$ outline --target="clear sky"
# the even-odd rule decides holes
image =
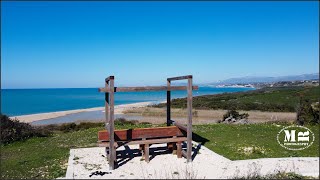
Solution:
[[[251,76],[271,76],[294,75],[319,72],[319,2],[216,2],[211,2],[1,2],[1,78],[2,88],[35,88],[58,87],[94,87],[103,86],[105,77],[109,75],[116,75],[116,85],[153,85],[165,83],[167,77],[181,75],[194,74],[194,83],[207,83],[234,77]]]

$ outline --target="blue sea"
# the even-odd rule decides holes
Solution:
[[[104,106],[104,93],[99,93],[97,88],[58,88],[56,89],[1,89],[1,113],[10,116],[26,115],[30,114],[51,112],[60,111],[99,107]],[[119,92],[115,94],[115,103],[116,105],[140,102],[153,102],[155,103],[166,100],[166,91],[155,91],[151,92]],[[253,90],[253,88],[237,88],[225,87],[221,88],[213,87],[199,87],[199,90],[193,91],[193,95],[195,96],[211,94],[227,93],[244,91]],[[186,91],[172,91],[172,98],[177,98],[186,97],[187,93]]]

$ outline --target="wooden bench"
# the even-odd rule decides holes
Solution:
[[[119,130],[114,130],[114,136],[115,142],[113,146],[118,147],[122,145],[127,145],[140,144],[139,148],[143,153],[146,162],[149,162],[149,149],[150,145],[154,144],[158,144],[167,143],[170,148],[170,146],[177,151],[177,157],[180,158],[186,153],[182,151],[182,142],[186,141],[188,137],[185,137],[185,132],[179,128],[175,126],[167,126],[169,127],[146,128],[129,129]],[[109,138],[109,134],[107,130],[103,130],[98,132],[98,145],[101,147],[106,147],[106,148],[110,147]]]

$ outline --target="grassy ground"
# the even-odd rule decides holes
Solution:
[[[7,179],[10,178],[16,179],[25,178],[35,178],[44,179],[42,178],[50,179],[65,176],[70,148],[93,147],[97,147],[97,132],[103,129],[103,126],[99,127],[65,133],[60,132],[56,133],[51,137],[31,138],[24,141],[15,142],[1,147],[1,178]],[[137,125],[116,125],[117,129],[126,128],[151,127],[150,124],[141,124]]]
[[[316,87],[291,87],[271,88],[267,88],[256,90],[244,92],[232,93],[226,93],[214,95],[207,95],[195,97],[193,99],[193,107],[197,109],[231,109],[233,108],[239,110],[259,110],[263,111],[286,112],[295,112],[297,107],[299,103],[299,98],[302,93],[304,98],[308,99],[312,102],[319,101],[319,94],[320,90],[319,86]],[[174,108],[186,108],[186,98],[181,98],[172,100],[171,106]],[[157,105],[153,105],[156,107],[163,107],[167,104],[162,103]]]
[[[313,126],[309,127],[316,137],[313,145],[305,150],[297,151],[286,150],[278,144],[276,138],[279,131],[286,126],[271,124],[262,124],[240,125],[214,124],[208,125],[200,125],[194,126],[194,132],[203,137],[207,138],[209,141],[205,143],[205,146],[217,153],[222,155],[232,160],[241,160],[246,159],[265,158],[288,157],[319,157],[319,126]]]
[[[97,140],[97,132],[103,129],[103,126],[71,132],[63,133],[62,132],[56,133],[51,137],[33,138],[23,141],[15,142],[1,147],[1,178],[51,178],[57,178],[65,175],[70,148],[91,147],[95,147]],[[314,133],[316,137],[314,144],[306,150],[298,151],[292,151],[286,150],[277,144],[276,137],[277,133],[283,127],[270,124],[233,125],[222,124],[212,124],[208,125],[194,125],[194,131],[195,133],[208,140],[205,144],[206,147],[232,160],[243,159],[299,156],[304,157],[319,157],[319,130],[318,126],[309,127]],[[135,128],[157,126],[149,124],[140,124],[134,125],[127,124],[123,125],[116,125],[117,129]],[[250,147],[254,148],[250,151]]]

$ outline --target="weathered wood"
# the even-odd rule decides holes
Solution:
[[[143,153],[142,151],[144,150],[144,144],[139,144],[139,150]]]
[[[107,131],[109,127],[109,92],[106,92],[105,95],[105,127]],[[109,84],[108,82],[105,82],[105,88],[108,88]]]
[[[171,82],[169,81],[167,81],[167,126],[170,126],[171,124],[171,120],[170,122],[171,118],[171,90],[170,92]]]
[[[112,79],[114,79],[114,76],[110,76],[106,78],[105,81],[106,82],[108,82]]]
[[[114,92],[132,92],[149,91],[165,91],[182,90],[187,90],[187,87],[185,86],[170,86],[170,89],[167,88],[167,86],[147,86],[143,87],[114,87]],[[98,88],[98,91],[101,92],[110,92],[110,89],[108,88]],[[192,86],[193,90],[197,90],[200,88],[197,86]]]
[[[182,157],[182,142],[180,141],[176,143],[177,149],[177,157],[180,158]]]
[[[149,144],[159,144],[171,142],[182,142],[187,140],[187,138],[185,137],[179,137],[175,138],[167,138],[155,139],[139,140],[135,140],[129,141],[123,144],[127,145],[131,145],[142,144],[140,145]],[[109,142],[99,141],[98,140],[98,145],[101,147],[109,147],[110,145],[110,143]],[[114,146],[117,147],[118,147],[117,143],[115,143]],[[145,149],[143,148],[145,147],[141,146],[141,150]],[[140,147],[139,148],[140,150]]]
[[[188,131],[188,127],[184,125],[177,122],[174,122],[173,125],[174,125],[186,132]]]
[[[109,94],[107,91],[105,94],[105,129],[108,130],[109,130]],[[106,147],[105,152],[106,150],[106,155],[109,162],[110,158],[109,160],[110,155],[109,148]],[[107,80],[105,83],[105,88],[108,88],[109,86],[109,84]]]
[[[179,137],[175,138],[170,138],[154,139],[143,140],[135,141],[131,141],[125,144],[131,145],[138,144],[160,144],[164,143],[171,142],[186,141],[188,139],[185,137]]]
[[[192,75],[189,75],[185,76],[181,76],[175,77],[167,78],[168,81],[181,80],[192,78]]]
[[[149,162],[149,144],[145,144],[144,147],[144,153],[145,161],[148,162]]]
[[[192,161],[191,157],[192,149],[192,75],[189,79],[188,77],[188,89],[187,106],[188,116],[187,133],[187,162],[191,162]]]
[[[112,146],[109,147],[110,151],[109,165],[109,169],[112,170],[115,168],[116,155],[115,148],[113,145],[114,144],[114,90],[114,76],[112,79],[110,75],[110,90],[111,88],[110,95],[110,111],[109,128],[109,135],[110,143]]]
[[[114,133],[115,134],[114,139],[117,141],[127,141],[140,139],[145,138],[158,138],[163,137],[163,138],[167,137],[180,136],[184,136],[183,132],[177,127],[175,126],[169,126],[167,127],[147,128],[128,129],[122,130],[115,130]],[[98,132],[98,140],[101,141],[109,141],[109,136],[110,138],[108,131],[104,130]]]
[[[109,166],[110,170],[115,169],[116,157],[116,150],[115,148],[121,145],[140,144],[139,149],[144,150],[144,156],[146,161],[149,162],[149,148],[151,144],[168,143],[169,145],[173,145],[177,152],[178,159],[179,158],[184,155],[189,163],[191,161],[192,145],[192,90],[198,90],[198,86],[192,86],[192,74],[187,76],[183,76],[168,78],[167,81],[167,86],[157,86],[135,87],[114,87],[114,76],[110,76],[105,79],[105,88],[99,88],[99,92],[105,92],[105,107],[106,125],[107,129],[103,131],[99,131],[98,135],[99,139],[99,146],[107,147]],[[142,91],[167,91],[167,127],[157,128],[145,128],[121,130],[114,130],[114,92],[129,92],[131,91],[135,92]],[[171,90],[187,90],[188,94],[187,99],[187,104],[188,122],[187,126],[177,123],[171,120]],[[180,80],[184,79],[188,79],[188,86],[171,86],[171,81]],[[183,141],[187,141],[187,152],[183,151],[181,145]],[[187,132],[187,137],[185,137],[185,132]],[[174,126],[170,126],[174,122]]]
[[[187,152],[183,150],[182,149],[181,153],[183,157],[187,158]]]

